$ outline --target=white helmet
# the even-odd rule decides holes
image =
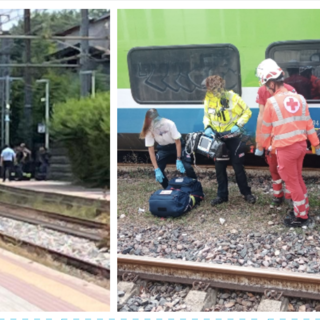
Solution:
[[[266,84],[269,80],[275,79],[282,80],[284,79],[284,73],[283,71],[274,60],[270,59],[266,59],[260,63],[256,70],[256,75],[259,79],[260,84],[262,85]],[[282,74],[283,78],[278,79]]]

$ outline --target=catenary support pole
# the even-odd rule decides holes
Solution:
[[[81,17],[80,34],[84,39],[81,40],[81,44],[80,49],[81,49],[80,64],[80,71],[87,71],[88,69],[88,65],[89,45],[89,41],[84,38],[88,37],[89,33],[89,24],[88,9],[81,9]],[[80,75],[80,82],[81,86],[80,90],[80,94],[82,97],[87,96],[89,92],[89,88],[88,75],[80,72],[79,77]]]

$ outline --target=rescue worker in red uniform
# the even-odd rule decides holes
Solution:
[[[290,200],[291,196],[288,190],[283,188],[283,182],[279,174],[278,169],[278,164],[276,155],[275,150],[271,150],[271,145],[265,151],[265,159],[269,166],[269,170],[272,178],[273,196],[272,203],[276,205],[280,205],[285,199]],[[260,139],[261,135],[261,129],[264,111],[267,99],[271,97],[271,95],[265,86],[261,86],[258,91],[256,101],[259,105],[259,112],[257,120],[256,136],[256,140],[257,144],[255,154],[258,156],[262,156],[264,152]],[[278,67],[277,63],[271,59],[266,59],[261,64],[274,66],[276,68]],[[296,90],[288,84],[284,84],[284,86],[287,90],[296,94]],[[258,66],[257,71],[261,69],[262,65]],[[258,78],[260,76],[257,74]]]
[[[316,154],[320,156],[320,149],[319,140],[313,124],[305,98],[301,95],[290,92],[284,87],[284,74],[281,68],[268,65],[262,65],[258,71],[260,78],[260,84],[265,85],[272,97],[268,99],[264,111],[261,132],[261,140],[263,148],[268,148],[271,143],[271,135],[273,132],[272,144],[272,148],[276,150],[278,165],[278,170],[282,179],[286,184],[286,188],[290,191],[293,202],[294,208],[284,220],[284,224],[288,227],[300,227],[309,224],[310,220],[307,209],[309,205],[306,187],[302,177],[303,160],[307,149],[307,138],[316,149]]]

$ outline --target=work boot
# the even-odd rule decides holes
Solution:
[[[288,216],[284,219],[284,223],[286,227],[291,227],[295,228],[298,227],[307,226],[313,222],[312,218],[308,217],[307,219],[303,219],[298,217],[288,217]]]
[[[275,195],[272,199],[272,204],[276,206],[277,206],[281,205],[284,201],[284,197],[283,196],[281,197],[275,197]]]
[[[228,198],[222,198],[218,196],[216,198],[211,201],[211,206],[215,206],[220,204],[224,202],[228,202]]]
[[[256,199],[254,195],[250,194],[244,196],[245,201],[246,201],[251,204],[254,204],[256,201]]]

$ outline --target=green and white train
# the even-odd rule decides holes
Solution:
[[[293,9],[281,10],[272,9],[188,10],[163,9],[159,10],[118,10],[118,150],[145,150],[143,141],[138,139],[146,111],[150,108],[157,108],[161,116],[169,118],[175,122],[179,131],[184,134],[196,131],[203,130],[203,100],[205,96],[205,89],[202,84],[203,80],[210,75],[218,74],[226,80],[226,88],[241,95],[243,99],[252,110],[252,116],[245,128],[250,134],[254,135],[259,108],[256,99],[259,84],[255,74],[256,67],[264,58],[272,58],[282,67],[288,77],[288,69],[297,68],[299,71],[308,67],[314,77],[320,78],[320,10],[297,10]],[[319,127],[320,117],[320,102],[317,98],[307,97],[311,114],[315,127]]]

